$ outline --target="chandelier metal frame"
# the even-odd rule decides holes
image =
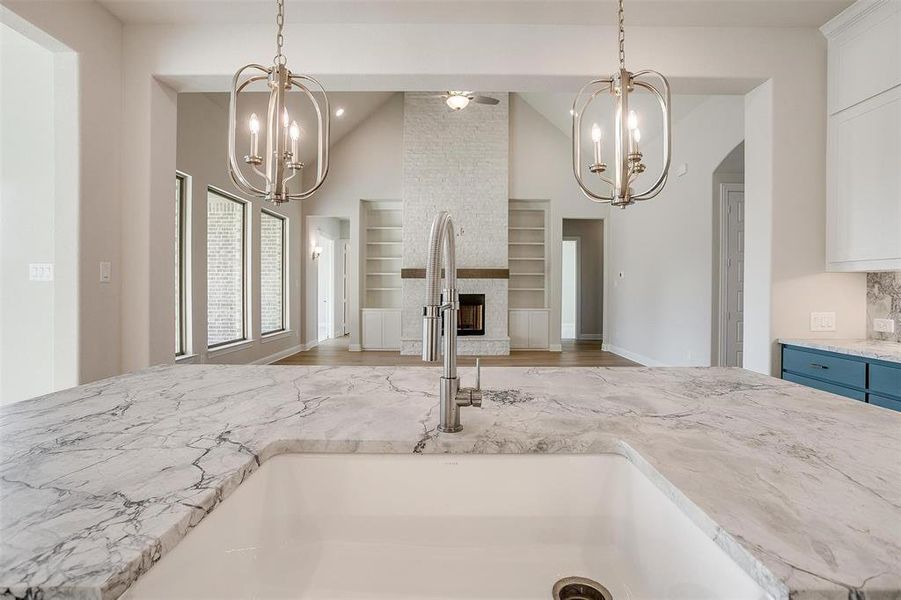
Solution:
[[[624,0],[619,0],[619,72],[611,77],[592,80],[582,87],[574,100],[572,109],[573,171],[576,180],[583,193],[592,201],[622,207],[653,198],[661,192],[666,183],[670,166],[672,141],[671,136],[670,86],[665,76],[656,71],[646,70],[633,73],[625,68]],[[588,167],[589,171],[597,175],[601,181],[609,186],[609,195],[595,192],[583,181],[581,153],[581,126],[583,114],[595,99],[603,93],[608,93],[616,97],[615,132],[615,159],[613,180],[603,174],[607,171],[607,164],[601,161],[600,132],[596,127],[593,133],[595,148],[595,159]],[[634,193],[632,185],[646,168],[633,131],[637,127],[629,118],[636,119],[629,109],[629,96],[637,87],[646,90],[656,98],[663,117],[663,168],[654,183],[640,193]],[[653,83],[652,79],[657,79],[658,86]]]
[[[284,0],[277,0],[277,31],[276,42],[277,52],[270,68],[254,63],[242,66],[233,76],[229,104],[228,173],[236,187],[245,194],[279,204],[292,200],[302,200],[310,197],[322,186],[329,172],[329,141],[330,111],[328,97],[322,84],[312,76],[292,73],[287,67],[287,59],[283,52]],[[262,188],[253,184],[242,171],[236,154],[237,102],[239,94],[252,84],[263,80],[267,81],[270,92],[267,116],[265,123],[266,151],[264,156],[258,155],[259,125],[255,114],[251,116],[251,152],[242,159],[265,182]],[[298,155],[300,130],[296,123],[289,120],[286,104],[286,95],[296,89],[307,97],[315,109],[317,126],[317,178],[310,188],[293,193],[288,190],[288,182],[300,174],[304,166]],[[321,101],[313,94],[321,94]]]

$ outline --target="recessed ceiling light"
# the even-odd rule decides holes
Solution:
[[[337,117],[341,117],[345,113],[345,109],[343,108],[338,108],[335,112],[335,116]]]

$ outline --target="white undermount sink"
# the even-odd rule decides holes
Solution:
[[[288,454],[270,459],[124,595],[128,600],[172,599],[483,599],[550,600],[553,583],[567,576],[586,576],[605,585],[615,599],[769,599],[768,595],[628,460],[618,455],[328,455]]]

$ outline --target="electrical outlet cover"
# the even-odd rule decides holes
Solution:
[[[895,323],[893,319],[873,319],[873,331],[881,333],[894,333],[895,329]]]

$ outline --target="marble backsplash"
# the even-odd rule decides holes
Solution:
[[[901,271],[891,272],[867,273],[867,317],[868,339],[901,342]],[[895,332],[891,334],[873,331],[873,319],[890,319],[895,320]]]

